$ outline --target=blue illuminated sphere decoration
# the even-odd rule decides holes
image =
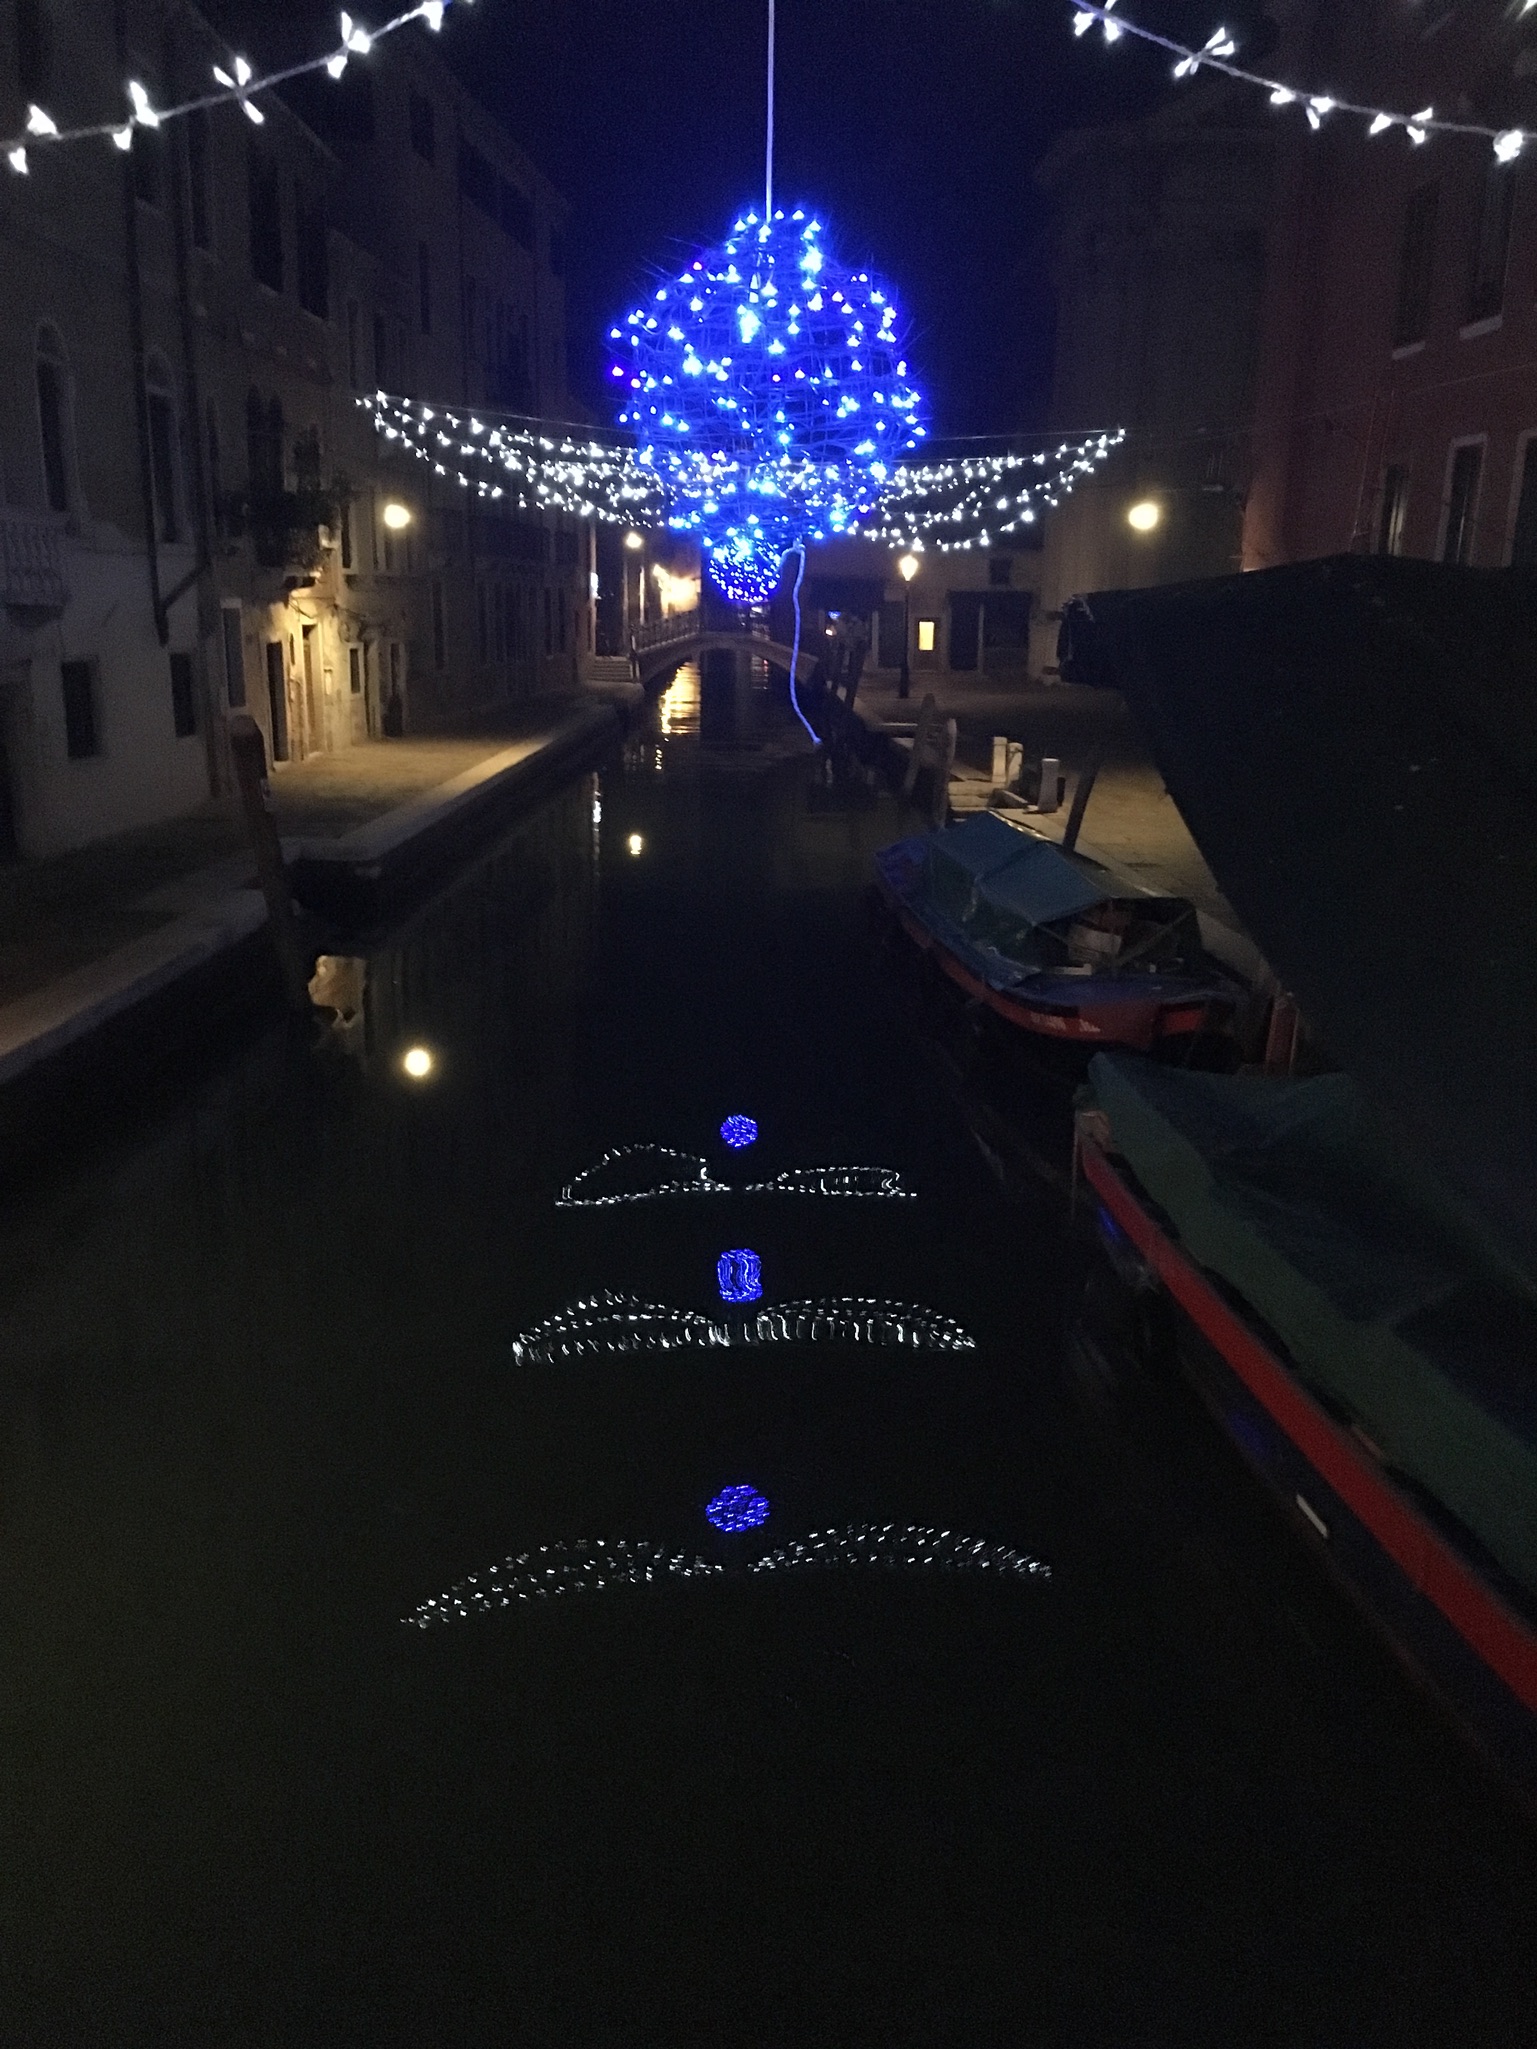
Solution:
[[[657,472],[669,491],[672,528],[698,539],[714,581],[728,598],[745,605],[763,604],[778,586],[783,556],[799,542],[854,532],[875,510],[890,473],[924,438],[923,399],[910,380],[904,325],[891,292],[866,272],[845,269],[823,248],[821,223],[798,210],[740,217],[728,239],[657,282],[648,300],[611,331],[611,379],[622,400],[617,420],[637,437],[639,462]]]
[[[760,1258],[754,1251],[743,1249],[724,1252],[717,1261],[717,1281],[721,1299],[728,1304],[743,1304],[761,1299],[763,1293]]]
[[[728,1534],[735,1534],[761,1527],[769,1518],[770,1504],[766,1497],[750,1486],[736,1485],[724,1489],[709,1502],[705,1511],[707,1519],[716,1529]]]
[[[731,1115],[724,1120],[720,1128],[720,1135],[726,1146],[734,1150],[743,1149],[755,1143],[758,1136],[758,1127],[755,1120],[745,1115]]]

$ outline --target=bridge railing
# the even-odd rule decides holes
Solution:
[[[643,653],[683,642],[697,636],[701,632],[702,620],[700,609],[696,608],[687,612],[668,615],[658,619],[646,622],[635,629],[634,638],[637,651]]]

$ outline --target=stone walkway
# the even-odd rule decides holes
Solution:
[[[1149,889],[1187,897],[1209,915],[1237,928],[1239,919],[1227,903],[1164,784],[1124,700],[1112,693],[1067,685],[1024,686],[942,676],[932,679],[913,677],[912,697],[904,704],[890,684],[862,685],[856,705],[866,723],[915,722],[923,696],[932,689],[942,714],[957,718],[957,767],[990,777],[993,735],[1019,740],[1031,759],[1053,754],[1061,761],[1068,788],[1059,812],[1030,816],[1031,829],[1061,839],[1080,772],[1095,749],[1103,745],[1106,757],[1085,812],[1080,843],[1084,852],[1122,870]]]
[[[127,832],[47,861],[0,868],[0,1005],[14,1001],[253,882],[252,868],[237,799],[232,796],[163,823]],[[567,696],[512,705],[484,718],[474,735],[370,742],[274,770],[271,793],[279,831],[285,839],[334,839],[448,781],[520,739],[533,743],[587,698]]]

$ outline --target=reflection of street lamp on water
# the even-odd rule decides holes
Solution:
[[[910,694],[910,666],[909,657],[910,635],[910,586],[921,565],[916,555],[909,553],[900,558],[897,566],[904,583],[904,623],[898,693],[900,699],[907,699]]]

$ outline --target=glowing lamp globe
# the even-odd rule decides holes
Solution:
[[[717,1529],[727,1534],[736,1534],[761,1527],[769,1518],[770,1504],[767,1498],[755,1489],[745,1484],[726,1487],[710,1501],[705,1510],[707,1520]]]
[[[905,327],[891,291],[867,272],[846,268],[823,246],[821,223],[800,209],[742,216],[726,241],[658,280],[647,301],[611,330],[611,383],[623,394],[617,421],[637,438],[639,463],[654,470],[669,491],[671,527],[698,541],[715,584],[733,602],[761,605],[775,592],[785,553],[798,543],[852,532],[875,509],[891,473],[925,438],[923,399],[909,377]]]

